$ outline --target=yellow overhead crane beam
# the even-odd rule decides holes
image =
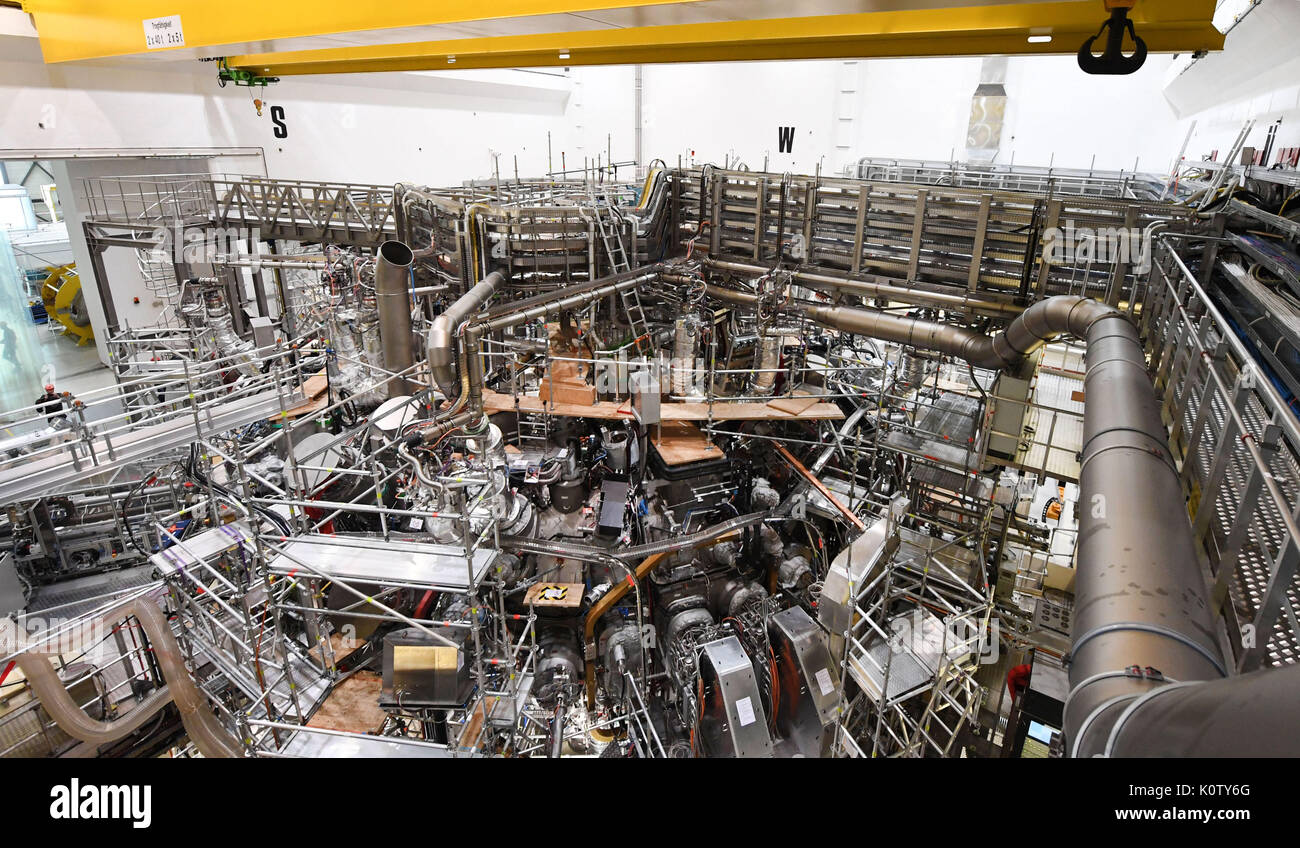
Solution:
[[[232,56],[229,65],[265,76],[422,70],[805,59],[1022,54],[1074,54],[1086,39],[1095,35],[1107,13],[1099,0],[1075,0],[1071,2],[1040,2],[658,26],[436,41]],[[1150,52],[1188,52],[1223,49],[1224,35],[1211,25],[1215,0],[1141,0],[1130,16]]]
[[[1103,0],[1064,0],[1060,2],[1015,2],[909,10],[555,31],[230,55],[229,66],[262,76],[423,70],[802,59],[1018,54],[1074,54],[1108,16]],[[24,7],[33,12],[47,62],[144,52],[143,20],[174,15],[180,18],[186,49],[409,26],[469,24],[491,18],[507,33],[524,19],[532,30],[572,22],[574,13],[647,7],[644,12],[710,8],[712,0],[690,0],[686,3],[638,2],[461,2],[424,3],[394,0],[373,6],[301,0],[229,0],[217,3],[194,0],[27,0]],[[1225,36],[1211,25],[1215,0],[1139,0],[1129,16],[1151,53],[1222,50]]]
[[[566,16],[617,10],[633,12],[650,7],[692,7],[707,0],[451,0],[385,0],[381,3],[367,3],[354,0],[22,0],[22,8],[33,16],[45,61],[51,63],[170,51],[209,57],[255,49],[268,49],[273,41],[428,26],[468,26],[478,29],[511,30],[511,20],[526,21],[532,30],[554,28]],[[168,44],[164,37],[149,45],[145,36],[151,23],[178,17],[182,43]],[[239,47],[224,51],[207,48]]]

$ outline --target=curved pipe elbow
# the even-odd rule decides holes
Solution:
[[[434,318],[427,337],[427,350],[428,360],[434,382],[438,389],[448,398],[453,397],[458,385],[454,368],[455,356],[455,346],[452,326],[446,312]]]
[[[456,378],[455,365],[459,358],[457,340],[462,324],[480,311],[504,281],[504,275],[500,272],[493,272],[459,298],[434,320],[427,336],[427,356],[434,382],[447,398],[453,397],[460,383]]]

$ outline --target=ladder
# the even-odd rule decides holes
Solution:
[[[544,449],[549,440],[549,415],[545,413],[526,413],[516,409],[518,429],[518,441],[521,448],[530,443]]]
[[[623,242],[620,224],[615,219],[607,224],[600,205],[592,194],[591,197],[593,216],[613,273],[617,274],[629,271],[631,267]],[[633,336],[633,344],[639,356],[646,357],[651,351],[648,326],[639,296],[634,287],[620,291],[619,296]]]
[[[545,403],[540,413],[524,412],[520,407],[520,399],[524,393],[520,381],[522,368],[516,362],[512,367],[512,371],[510,383],[513,396],[517,427],[517,444],[521,449],[531,445],[540,448],[544,456],[550,436],[550,416]],[[543,386],[548,379],[550,370],[548,357],[545,372],[541,378]]]

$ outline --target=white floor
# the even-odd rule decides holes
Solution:
[[[22,373],[12,362],[0,361],[0,408],[6,413],[33,404],[43,391],[43,380],[50,379],[59,392],[71,392],[74,397],[113,385],[114,381],[111,370],[100,362],[94,343],[78,346],[74,340],[55,332],[56,322],[39,325],[28,322],[20,324],[15,321],[10,324],[16,333],[27,335],[24,341],[32,342],[29,349],[34,353],[39,371],[34,375]]]

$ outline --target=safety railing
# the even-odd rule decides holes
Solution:
[[[1143,230],[1158,221],[1177,231],[1186,228],[1193,212],[1187,207],[1150,200],[1030,192],[711,169],[673,173],[678,235],[697,237],[697,249],[716,259],[737,259],[770,266],[781,260],[852,278],[902,280],[915,288],[976,294],[990,300],[1028,300],[1072,291],[1119,305],[1140,281],[1141,256],[1131,256]],[[1103,232],[1104,256],[1084,245]]]
[[[164,175],[86,178],[82,182],[88,219],[105,223],[148,224],[164,227],[176,225],[201,225],[211,221],[215,203],[211,176],[207,174]]]
[[[1158,395],[1171,430],[1170,443],[1179,462],[1195,536],[1206,554],[1212,603],[1227,642],[1228,654],[1238,671],[1300,662],[1300,625],[1295,614],[1300,595],[1297,565],[1300,561],[1300,422],[1192,272],[1175,236],[1157,237],[1152,285],[1141,312],[1141,324]]]
[[[241,352],[210,360],[179,359],[170,375],[121,376],[118,383],[74,397],[66,395],[12,411],[6,425],[15,436],[5,443],[10,454],[0,458],[0,503],[8,503],[37,493],[48,495],[91,474],[106,472],[191,441],[202,431],[218,432],[268,417],[279,416],[302,399],[299,388],[309,375],[303,358],[294,358],[284,346],[260,352]],[[114,363],[126,372],[159,363],[128,360]]]
[[[256,229],[261,239],[274,238],[364,246],[376,246],[396,235],[392,186],[282,180],[250,176],[216,176],[210,179],[213,198],[212,219],[218,226]]]
[[[853,175],[860,179],[883,182],[900,182],[982,189],[1020,191],[1044,194],[1123,198],[1160,199],[1164,191],[1165,177],[1135,171],[1065,168],[991,163],[862,157],[853,167]]]

